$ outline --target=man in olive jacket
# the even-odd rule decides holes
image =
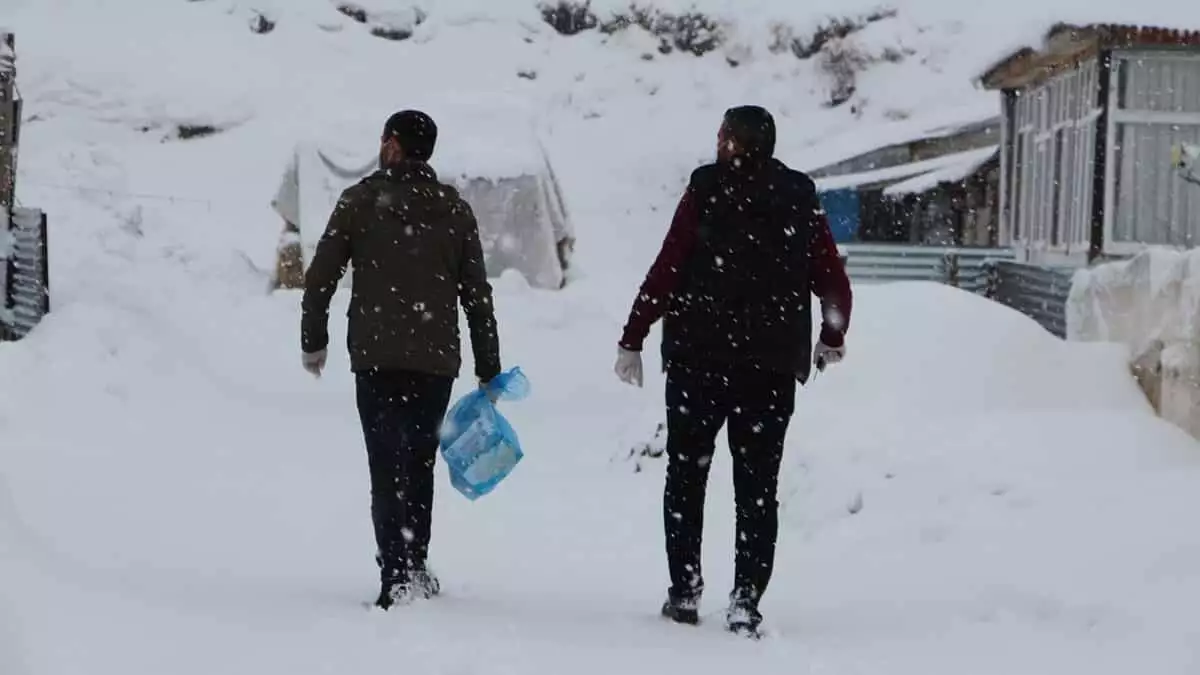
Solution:
[[[348,348],[370,468],[373,518],[382,588],[376,604],[383,609],[416,598],[427,598],[439,593],[439,583],[426,566],[430,537],[438,428],[448,408],[453,383],[461,368],[458,304],[467,314],[478,381],[485,384],[501,372],[497,328],[476,218],[454,187],[441,183],[429,164],[438,131],[431,117],[416,111],[402,111],[388,118],[381,141],[379,170],[342,193],[306,274],[302,324],[303,366],[318,377],[326,364],[328,341],[327,323],[331,299],[350,262],[353,268],[353,286],[348,318]]]

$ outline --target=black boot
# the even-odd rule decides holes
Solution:
[[[728,631],[735,634],[753,639],[758,639],[762,638],[761,627],[763,618],[758,609],[758,603],[747,595],[735,593],[731,598],[730,606],[726,615],[726,626]]]
[[[440,582],[436,576],[427,569],[422,569],[413,573],[411,583],[413,594],[418,597],[425,599],[430,599],[439,595],[441,591]]]
[[[661,611],[663,617],[677,623],[687,625],[699,625],[699,596],[683,597],[668,594],[668,599],[663,605]]]
[[[410,604],[413,599],[413,590],[411,584],[407,583],[392,583],[386,582],[382,584],[380,594],[375,602],[375,606],[386,611],[397,605],[403,605]]]

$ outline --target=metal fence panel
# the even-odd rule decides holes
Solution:
[[[987,263],[986,270],[989,280],[986,296],[1030,317],[1052,334],[1065,339],[1067,330],[1066,321],[1066,306],[1075,270],[1066,268],[1052,268],[1011,261],[999,260]]]
[[[1015,256],[1011,249],[921,246],[886,244],[851,243],[840,246],[846,261],[847,272],[854,283],[874,283],[904,281],[929,281],[949,284],[972,292],[983,293],[987,284],[987,272],[984,266],[988,260],[1011,260]]]
[[[7,339],[20,339],[29,333],[49,311],[49,294],[47,218],[41,210],[15,208],[9,225],[6,268],[3,291],[4,304],[0,312],[0,337]]]
[[[883,283],[899,281],[929,281],[947,284],[987,297],[1030,317],[1052,334],[1066,339],[1066,305],[1075,269],[1046,267],[1016,262],[1013,249],[963,248],[854,243],[840,246],[845,260],[848,274],[854,283]]]

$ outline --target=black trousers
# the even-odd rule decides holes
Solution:
[[[762,371],[717,371],[670,365],[667,372],[666,394],[668,435],[667,444],[668,463],[664,499],[664,521],[671,582],[670,595],[678,599],[697,599],[704,587],[701,565],[702,536],[706,487],[717,435],[727,423],[729,444],[732,453],[737,527],[733,598],[756,608],[772,577],[778,529],[777,486],[786,432],[794,410],[796,383],[794,375]]]
[[[434,487],[434,470],[439,442],[437,432],[448,407],[453,383],[451,378],[406,371],[364,371],[356,374],[357,401],[369,462],[371,489],[371,509],[382,581],[386,583],[406,583],[413,572],[425,570],[430,542]]]

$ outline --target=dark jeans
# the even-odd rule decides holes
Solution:
[[[437,432],[448,407],[453,383],[451,378],[406,371],[366,371],[357,373],[357,402],[369,460],[372,503],[371,510],[383,583],[405,583],[412,573],[425,569],[430,539],[434,486],[434,469],[439,442]]]
[[[702,534],[706,488],[717,435],[726,422],[732,454],[737,526],[734,591],[732,596],[756,608],[772,576],[778,529],[777,485],[786,432],[794,409],[796,383],[794,375],[759,371],[714,372],[674,365],[668,367],[666,391],[668,436],[667,443],[668,464],[664,500],[664,518],[672,597],[683,599],[698,598],[704,587],[701,565]]]

